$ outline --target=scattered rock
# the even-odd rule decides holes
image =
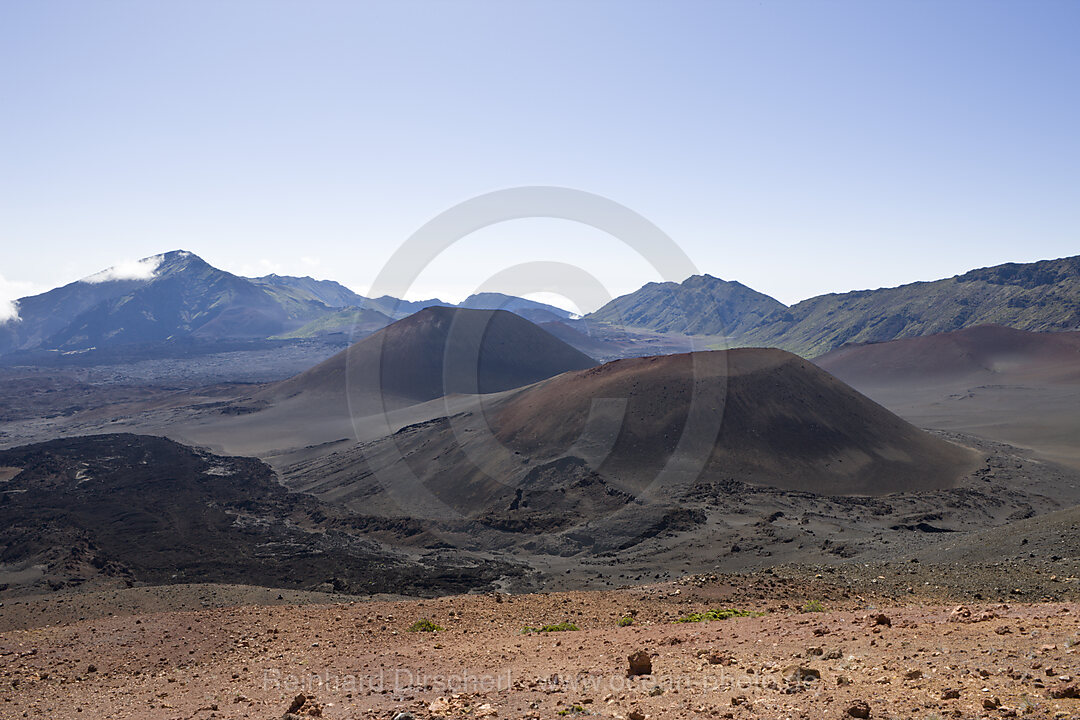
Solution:
[[[790,683],[804,683],[816,681],[821,679],[821,673],[816,669],[803,666],[790,666],[784,670],[784,676]]]
[[[983,611],[976,614],[968,607],[961,605],[953,609],[946,621],[955,623],[982,622],[994,619],[1000,616],[992,611]]]
[[[629,666],[628,675],[629,677],[652,674],[652,664],[650,654],[644,650],[639,650],[628,657]]]
[[[1080,699],[1080,687],[1076,684],[1063,684],[1049,690],[1050,697],[1054,699]]]
[[[872,615],[870,619],[873,626],[880,626],[891,627],[892,625],[891,618],[883,613],[877,613],[879,614]]]
[[[854,718],[866,719],[871,717],[871,709],[868,703],[862,700],[854,700],[846,710],[847,715]]]
[[[947,620],[949,622],[956,623],[969,621],[972,615],[971,610],[965,606],[961,605],[952,610]]]
[[[730,656],[714,651],[710,651],[703,655],[709,665],[713,665],[730,666],[732,662],[732,658]]]
[[[907,680],[915,680],[923,678],[923,672],[920,670],[912,670],[905,673],[904,678]]]
[[[323,706],[315,700],[315,697],[300,693],[293,700],[285,714],[285,720],[294,720],[294,718],[303,718],[322,717]]]
[[[292,703],[286,711],[287,714],[294,714],[306,703],[307,699],[306,695],[302,694],[298,694],[294,699]]]
[[[947,700],[960,699],[960,690],[956,689],[945,689],[942,694],[942,699]]]
[[[646,714],[639,710],[634,709],[629,712],[627,716],[628,720],[646,720]]]

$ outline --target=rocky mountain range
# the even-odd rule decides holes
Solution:
[[[140,260],[133,268],[109,269],[39,295],[18,299],[18,318],[0,325],[0,353],[29,352],[77,353],[116,347],[196,343],[212,346],[223,341],[312,338],[356,333],[362,336],[427,307],[452,305],[436,299],[416,303],[386,296],[369,300],[334,281],[275,275],[247,279],[216,268],[192,253],[178,250]],[[570,313],[552,306],[496,293],[484,293],[469,297],[460,306],[484,309],[505,308],[538,321],[569,319]]]
[[[559,307],[498,293],[476,293],[457,305],[439,300],[409,301],[391,297],[367,298],[334,281],[275,275],[247,279],[215,268],[190,252],[175,251],[138,261],[143,272],[137,277],[110,270],[18,302],[19,319],[0,325],[0,355],[18,352],[76,353],[125,346],[275,340],[329,339],[344,344],[430,306],[447,306],[486,310],[505,309],[541,325],[592,357],[604,359],[680,351],[677,342],[670,350],[657,345],[657,338],[705,336],[711,346],[777,347],[811,358],[849,343],[869,343],[930,335],[990,324],[1035,332],[1080,330],[1080,256],[1025,264],[1013,263],[975,270],[950,278],[889,288],[822,295],[788,306],[743,284],[706,275],[695,275],[681,282],[650,283],[579,319]]]
[[[725,336],[731,345],[777,347],[808,357],[820,355],[848,343],[882,342],[902,338],[924,336],[990,324],[1037,332],[1080,330],[1080,256],[1025,264],[1012,263],[975,270],[950,278],[886,288],[817,296],[788,307],[743,285],[705,275],[692,277],[681,283],[649,284],[634,293],[618,298],[585,319],[590,321],[652,331]]]

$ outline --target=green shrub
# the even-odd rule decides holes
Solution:
[[[407,632],[435,632],[442,631],[445,629],[429,619],[420,619],[413,623],[407,630]]]
[[[583,706],[575,704],[569,708],[559,710],[556,714],[560,716],[565,716],[573,714],[583,714],[587,712]]]
[[[819,600],[811,600],[804,604],[800,611],[804,613],[819,612],[825,612],[825,607]]]
[[[764,613],[728,608],[730,609],[715,609],[697,613],[692,613],[675,621],[681,623],[718,621],[738,617],[758,617],[764,615]]]
[[[630,626],[634,624],[634,619],[629,616],[624,616],[618,620],[617,625],[619,627],[626,627]]]

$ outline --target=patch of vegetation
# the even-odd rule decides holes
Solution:
[[[424,618],[417,621],[407,628],[407,632],[437,632],[442,631],[445,629],[429,619]]]
[[[739,617],[760,617],[765,613],[751,611],[727,608],[729,609],[714,609],[703,612],[692,613],[684,617],[677,620],[678,623],[701,622],[719,621]]]
[[[546,633],[555,632],[576,631],[581,630],[577,625],[568,621],[559,623],[544,625],[538,628],[532,627],[525,627],[523,633],[527,634],[532,633]]]
[[[618,620],[617,625],[619,627],[626,627],[634,625],[634,618],[630,616],[624,616]]]
[[[819,600],[812,600],[805,603],[799,611],[803,613],[825,612],[825,607]]]
[[[573,714],[584,714],[588,711],[583,706],[575,704],[569,708],[566,708],[558,711],[556,714],[560,716],[565,716]]]

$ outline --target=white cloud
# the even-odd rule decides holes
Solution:
[[[140,260],[125,261],[107,269],[82,279],[81,282],[94,284],[120,280],[151,280],[164,259],[164,255],[158,255]]]
[[[0,325],[6,324],[10,322],[19,320],[18,303],[14,300],[0,300]]]
[[[0,274],[0,325],[19,320],[18,306],[17,299],[38,293],[43,290],[31,282],[9,281]]]
[[[300,261],[306,266],[312,268],[316,267],[321,265],[321,259],[317,257],[303,256]]]

